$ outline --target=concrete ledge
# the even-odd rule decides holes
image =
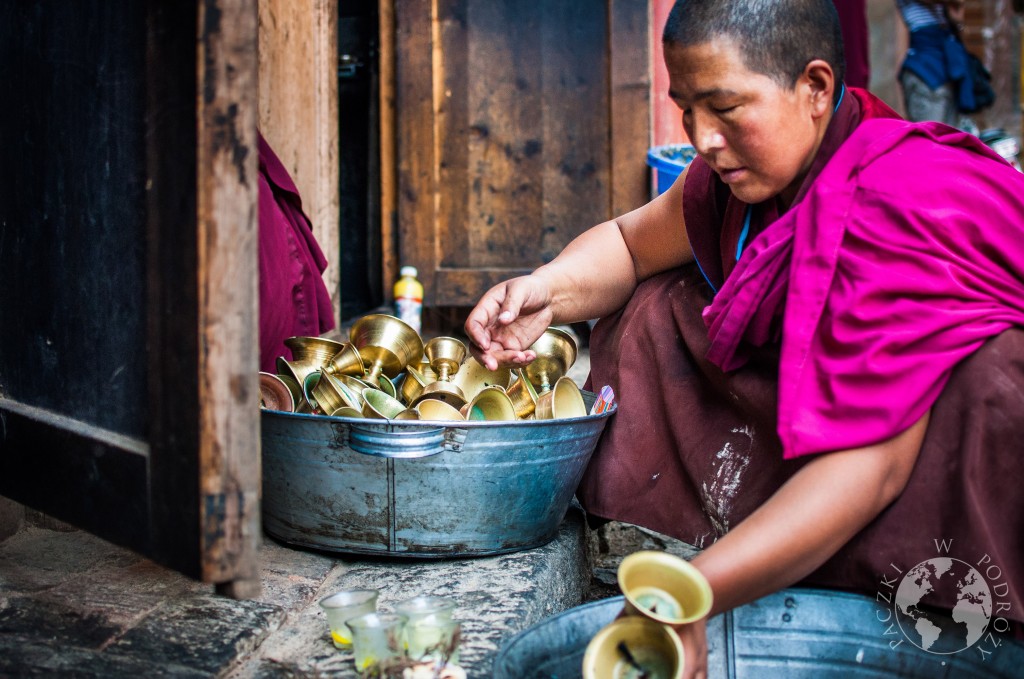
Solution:
[[[447,561],[339,561],[312,597],[288,615],[288,619],[261,644],[254,654],[228,675],[231,679],[295,676],[320,676],[357,677],[351,654],[334,648],[327,634],[326,619],[316,602],[323,596],[342,589],[370,587],[380,591],[379,608],[389,610],[396,602],[419,594],[449,597],[457,602],[455,616],[462,621],[463,631],[460,663],[470,677],[490,677],[494,656],[505,639],[542,619],[583,602],[589,584],[590,570],[586,550],[586,529],[580,511],[571,509],[555,540],[544,547],[496,557]]]
[[[461,663],[470,677],[489,677],[495,654],[505,639],[548,616],[582,603],[590,583],[586,528],[580,512],[572,508],[554,541],[540,548],[496,557],[447,561],[349,560],[328,554],[292,549],[267,539],[261,551],[262,596],[252,601],[237,601],[214,594],[213,586],[195,582],[82,531],[65,532],[29,526],[0,544],[0,676],[147,677],[228,677],[232,679],[284,677],[357,677],[351,654],[334,649],[318,599],[342,588],[371,587],[380,590],[380,609],[390,609],[397,601],[420,594],[450,597],[457,602],[456,617],[463,621]]]

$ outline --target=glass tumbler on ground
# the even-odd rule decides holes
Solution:
[[[352,643],[356,670],[361,672],[373,667],[383,668],[401,661],[405,656],[403,637],[405,618],[397,614],[372,613],[350,619],[346,623],[352,634]]]
[[[376,611],[378,591],[370,589],[357,589],[338,592],[320,600],[319,605],[325,612],[330,630],[333,643],[338,649],[352,649],[351,633],[345,623],[350,619],[372,613]]]
[[[405,636],[407,644],[407,653],[410,659],[418,661],[428,661],[434,664],[448,663],[457,664],[459,659],[458,649],[461,635],[461,626],[459,621],[439,615],[426,615],[406,623]]]

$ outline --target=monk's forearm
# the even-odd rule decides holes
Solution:
[[[744,604],[798,582],[822,565],[894,500],[905,486],[917,456],[927,423],[927,415],[900,435],[882,444],[862,449],[820,455],[800,470],[761,507],[693,561],[710,581],[715,598],[713,613],[721,612]]]
[[[610,221],[593,227],[575,239],[551,262],[537,269],[533,274],[544,279],[551,294],[551,308],[554,324],[569,323],[602,317],[614,312],[626,303],[638,284],[631,254],[624,241],[617,223]]]

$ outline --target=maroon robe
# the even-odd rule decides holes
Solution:
[[[728,194],[697,164],[691,171],[684,189],[687,228],[697,256],[711,271],[702,273],[695,265],[664,273],[641,284],[623,310],[598,322],[591,337],[591,388],[612,385],[620,408],[606,430],[576,495],[590,515],[644,526],[704,548],[760,507],[808,458],[784,460],[777,431],[779,344],[771,341],[751,350],[745,366],[727,373],[707,358],[711,344],[702,314],[714,294],[704,275],[714,282],[724,279],[735,261],[738,219],[728,217]],[[897,574],[936,556],[952,556],[980,568],[1001,595],[998,616],[1024,621],[1024,418],[1024,330],[1013,328],[996,336],[956,367],[932,409],[931,421],[915,468],[902,495],[804,582],[874,594]],[[847,113],[836,116],[822,145],[825,154],[837,149],[856,123]],[[942,591],[931,601],[949,609],[956,604],[955,593]],[[763,227],[771,208],[762,204],[757,222]],[[693,241],[696,234],[718,236],[713,243]]]
[[[318,336],[335,326],[330,295],[321,277],[328,264],[312,233],[310,221],[303,211],[298,190],[284,166],[260,133],[259,140],[259,212],[260,370],[276,374],[276,357],[292,358],[291,352],[284,344],[284,340],[293,336]]]

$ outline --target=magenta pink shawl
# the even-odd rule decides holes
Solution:
[[[972,136],[937,123],[914,124],[894,119],[877,118],[863,121],[839,148],[799,203],[755,237],[704,314],[712,344],[707,357],[728,372],[744,364],[748,348],[772,341],[772,318],[782,317],[778,427],[785,458],[868,445],[892,437],[923,416],[942,390],[953,367],[992,337],[1013,325],[1024,325],[1024,177]]]

